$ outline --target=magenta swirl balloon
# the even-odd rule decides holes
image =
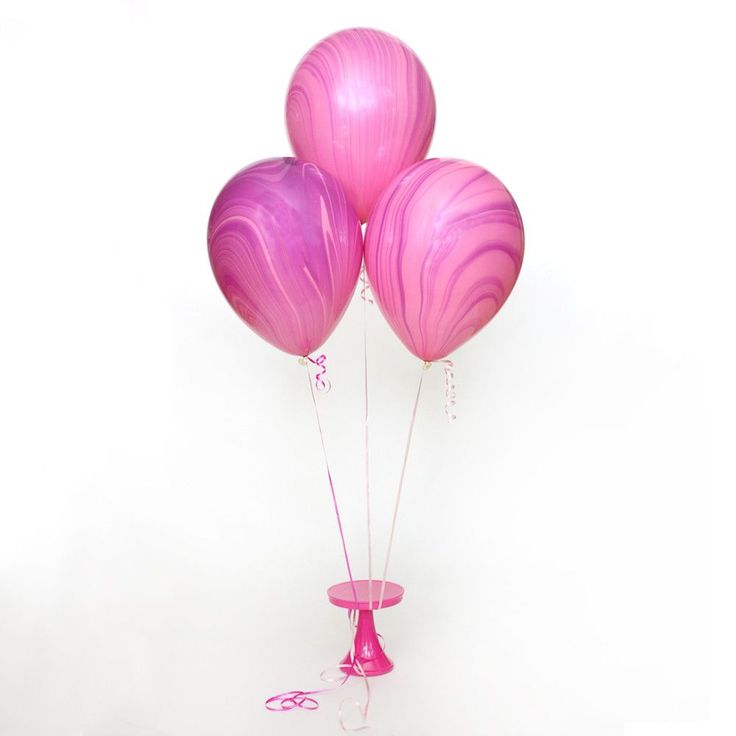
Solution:
[[[317,349],[331,334],[344,312],[357,282],[362,256],[362,238],[359,221],[343,190],[334,178],[314,165],[291,158],[278,158],[261,161],[243,169],[226,184],[213,205],[208,225],[208,246],[210,261],[217,283],[234,311],[261,337],[287,353],[304,356]]]
[[[511,194],[497,178],[483,168],[467,162],[450,159],[430,159],[416,164],[398,176],[383,193],[377,202],[367,226],[365,252],[367,274],[377,302],[393,330],[409,350],[422,360],[432,361],[445,357],[484,327],[504,304],[518,277],[524,253],[524,236],[521,216]]]
[[[286,104],[286,121],[293,150],[299,158],[314,162],[337,178],[347,193],[361,221],[365,222],[378,195],[399,172],[424,157],[429,147],[435,123],[435,99],[429,76],[417,56],[397,38],[378,30],[360,28],[340,31],[324,39],[309,51],[298,65],[289,86]]]

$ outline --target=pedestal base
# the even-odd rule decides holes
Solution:
[[[350,675],[378,676],[390,672],[394,666],[392,661],[385,653],[380,639],[375,628],[373,611],[397,605],[403,599],[404,589],[395,583],[387,582],[381,602],[381,581],[376,581],[358,580],[353,583],[347,582],[335,585],[328,589],[328,596],[331,603],[336,606],[359,612],[353,648],[341,662]]]

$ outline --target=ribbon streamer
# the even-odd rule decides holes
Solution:
[[[368,579],[368,589],[369,609],[373,610],[373,562],[372,539],[372,525],[370,479],[369,432],[369,394],[368,361],[367,307],[374,302],[368,294],[369,286],[366,275],[365,261],[363,261],[360,278],[362,287],[360,294],[363,304],[363,351],[364,373],[364,458],[367,537]]]
[[[355,657],[355,645],[354,641],[358,612],[352,610],[348,612],[351,641],[349,662],[324,670],[320,675],[320,679],[325,683],[334,685],[329,687],[306,691],[296,690],[288,691],[272,696],[265,701],[265,708],[272,712],[287,712],[297,709],[313,711],[319,709],[319,703],[315,696],[335,691],[341,688],[348,680],[354,671],[362,677],[366,692],[365,702],[363,703],[356,699],[345,698],[340,704],[338,710],[338,722],[342,731],[347,734],[351,734],[373,730],[368,721],[368,713],[371,701],[371,691],[368,678],[361,664]],[[348,726],[346,707],[347,703],[354,706],[358,711],[362,722],[356,726]],[[335,678],[329,674],[337,669],[342,675]],[[379,635],[383,652],[384,646],[383,638]]]
[[[364,263],[361,269],[360,280],[361,285],[360,294],[360,298],[365,302],[369,304],[374,304],[373,300],[370,295],[371,288],[367,278],[366,271]]]
[[[383,571],[382,581],[380,589],[378,608],[382,608],[384,598],[389,566],[393,545],[401,496],[408,460],[423,381],[425,371],[431,367],[431,363],[425,361],[422,366],[408,431],[401,472],[396,494],[388,545]]]
[[[357,593],[352,572],[351,564],[337,499],[328,457],[327,452],[324,435],[314,388],[309,367],[309,361],[323,367],[324,359],[320,364],[319,360],[326,356],[321,356],[317,360],[300,358],[300,363],[306,367],[309,388],[314,410],[329,486],[343,553],[347,571],[353,594],[354,601],[358,600]],[[317,378],[314,383],[317,384]]]
[[[456,403],[456,391],[454,373],[454,362],[448,359],[442,360],[445,379],[445,413],[447,417],[448,423],[453,423],[457,418],[453,410]]]
[[[327,369],[326,365],[327,357],[325,354],[320,354],[317,358],[313,358],[310,356],[304,356],[305,360],[310,362],[317,367],[318,370],[315,376],[315,387],[319,393],[328,393],[331,388],[331,382],[326,377]]]

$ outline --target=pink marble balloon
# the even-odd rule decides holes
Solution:
[[[524,236],[521,216],[511,195],[499,180],[485,169],[467,162],[450,159],[430,159],[416,164],[398,176],[380,196],[368,222],[365,246],[365,260],[368,277],[378,304],[393,330],[411,352],[423,360],[432,361],[445,357],[484,327],[504,304],[518,277],[524,253]]]
[[[357,282],[362,256],[362,238],[359,221],[343,190],[334,178],[314,165],[290,157],[261,161],[241,170],[226,184],[213,205],[208,226],[208,251],[214,275],[225,297],[237,314],[258,334],[273,345],[291,354],[304,356],[317,349],[329,336],[344,313]]]
[[[399,172],[425,156],[431,140],[435,119],[435,100],[429,76],[417,56],[397,38],[378,30],[360,28],[340,31],[326,38],[310,50],[298,65],[289,86],[286,103],[286,121],[293,149],[299,158],[314,162],[337,178],[345,189],[361,221],[365,222],[378,195]]]

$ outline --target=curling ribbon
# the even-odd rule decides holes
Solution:
[[[265,701],[265,708],[272,712],[287,712],[297,709],[313,711],[319,709],[319,703],[315,696],[337,690],[345,684],[354,672],[363,678],[366,691],[365,703],[352,699],[347,698],[340,703],[338,710],[338,722],[342,731],[347,734],[354,734],[372,729],[367,720],[371,697],[370,685],[366,674],[360,662],[356,659],[354,639],[356,626],[357,611],[348,611],[351,638],[350,661],[339,665],[331,670],[324,670],[320,675],[321,681],[334,686],[308,691],[292,690],[272,696]],[[355,706],[360,714],[361,722],[356,726],[349,726],[346,721],[346,708],[348,704]],[[338,677],[333,677],[328,673],[338,669],[342,674]],[[383,650],[383,637],[379,636]]]
[[[454,375],[454,362],[448,359],[441,360],[444,365],[443,369],[445,376],[445,413],[447,417],[448,423],[454,422],[457,418],[453,411],[456,403],[456,391]]]
[[[368,282],[366,274],[365,265],[363,265],[361,271],[360,280],[361,284],[360,297],[363,301],[369,304],[374,304],[373,300],[370,295],[370,290],[371,288]]]
[[[329,379],[325,378],[327,371],[326,362],[327,358],[325,354],[321,354],[315,359],[309,356],[306,357],[309,361],[319,368],[319,369],[315,376],[315,386],[318,392],[323,393],[329,392],[331,388],[331,384]]]
[[[299,358],[299,363],[304,366],[308,361],[317,366],[317,372],[315,376],[315,387],[319,393],[328,393],[331,388],[331,383],[328,378],[326,378],[327,369],[326,365],[327,357],[325,354],[320,354],[317,358],[313,358],[310,356],[304,356]]]

